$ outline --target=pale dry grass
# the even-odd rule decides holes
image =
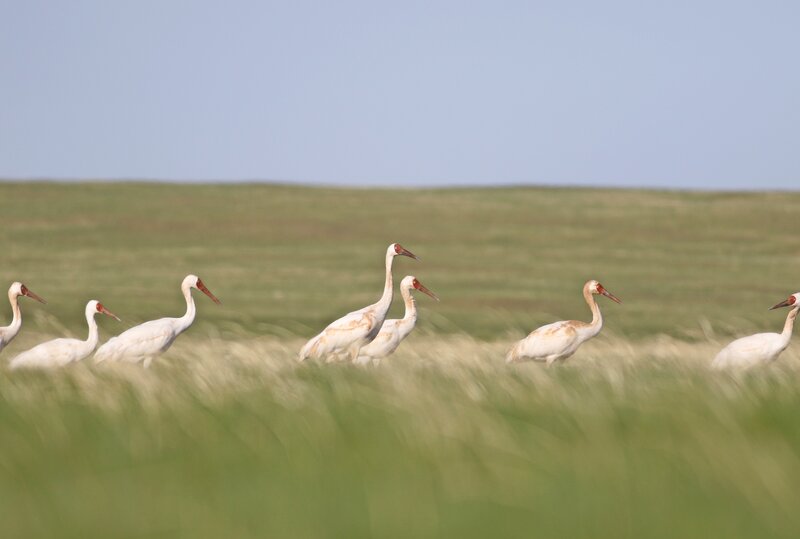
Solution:
[[[708,367],[721,342],[688,343],[665,335],[636,342],[604,335],[586,344],[566,363],[549,368],[535,363],[507,366],[503,361],[508,342],[484,342],[465,335],[438,336],[420,332],[411,336],[396,354],[376,367],[296,363],[299,338],[185,336],[147,371],[139,366],[78,364],[52,372],[5,372],[0,383],[0,412],[6,460],[0,471],[7,506],[2,518],[20,538],[34,531],[114,534],[120,530],[199,536],[393,536],[392,529],[405,536],[516,534],[540,524],[559,536],[657,537],[667,527],[681,537],[700,536],[708,523],[731,537],[791,537],[800,524],[795,508],[800,504],[800,438],[796,418],[800,356],[793,346],[771,367],[743,373],[717,373]],[[80,497],[115,492],[94,502],[104,517],[60,497],[63,488]],[[49,517],[34,524],[24,514],[46,499]],[[21,481],[37,486],[10,497],[10,488]],[[219,490],[220,472],[236,484],[231,492]],[[55,476],[42,463],[61,462]],[[206,492],[197,482],[217,485]],[[133,502],[136,512],[119,509]],[[568,517],[578,507],[581,518]]]
[[[0,390],[7,402],[23,404],[42,398],[37,392],[39,383],[46,381],[51,398],[63,387],[80,390],[87,403],[112,410],[121,405],[114,400],[130,398],[129,391],[148,409],[185,404],[189,395],[209,405],[251,391],[269,391],[278,404],[291,408],[314,403],[314,387],[320,376],[342,385],[341,390],[346,392],[351,379],[360,384],[368,379],[382,398],[404,396],[394,405],[425,409],[432,395],[416,394],[421,390],[420,381],[434,379],[441,383],[460,387],[470,399],[481,400],[482,384],[488,382],[511,398],[534,390],[539,398],[564,402],[585,397],[564,391],[565,380],[588,386],[597,384],[616,393],[634,389],[640,383],[642,392],[653,390],[647,377],[655,373],[674,383],[704,383],[708,389],[734,398],[746,389],[754,391],[764,383],[791,386],[800,373],[800,353],[791,345],[773,365],[747,372],[715,372],[710,369],[711,360],[727,341],[688,342],[665,335],[633,342],[617,336],[601,336],[584,344],[573,357],[550,367],[538,362],[506,365],[503,358],[512,341],[485,342],[463,334],[443,336],[417,332],[403,344],[397,353],[376,366],[360,367],[345,364],[297,363],[297,352],[304,341],[298,338],[244,337],[234,340],[215,337],[183,337],[149,369],[127,364],[94,364],[92,357],[63,369],[14,373],[6,372]],[[53,336],[30,334],[21,340],[27,345],[45,340]]]

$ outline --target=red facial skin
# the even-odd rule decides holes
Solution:
[[[41,303],[46,304],[47,302],[42,298],[31,291],[23,284],[20,290],[22,295],[28,297],[29,297]]]
[[[796,296],[792,295],[782,302],[777,304],[770,308],[770,310],[772,310],[783,307],[790,306],[794,305],[797,301]]]
[[[599,283],[597,285],[597,292],[605,296],[619,304],[621,303],[621,300],[612,294],[608,291]]]
[[[102,304],[98,302],[96,306],[96,311],[109,316],[116,319],[118,321],[120,321],[120,318],[105,308]]]
[[[439,302],[438,296],[428,289],[423,285],[415,278],[413,281],[412,285],[415,289],[420,291],[424,293]]]
[[[394,243],[394,248],[396,255],[407,256],[416,260],[420,259],[415,255],[406,249],[401,246],[401,245],[396,243],[395,245]]]

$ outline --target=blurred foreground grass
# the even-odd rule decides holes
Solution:
[[[800,196],[785,194],[729,194],[537,189],[413,191],[316,189],[250,185],[226,186],[0,184],[0,284],[20,279],[51,302],[45,307],[26,300],[22,334],[0,355],[0,363],[48,336],[86,333],[82,307],[89,298],[101,299],[124,321],[101,320],[101,341],[142,320],[184,312],[178,286],[185,273],[198,273],[225,304],[220,308],[198,295],[198,321],[152,369],[94,366],[89,362],[49,373],[0,372],[0,537],[664,537],[796,537],[800,528],[800,357],[794,345],[771,367],[735,376],[707,370],[712,356],[733,335],[781,328],[786,312],[768,313],[766,308],[798,289],[796,227]],[[396,355],[375,369],[295,364],[301,342],[338,315],[376,300],[382,288],[382,254],[391,241],[400,241],[424,261],[397,260],[395,278],[411,273],[444,298],[440,304],[420,298],[420,326]],[[590,318],[579,291],[588,278],[598,278],[625,303],[602,302],[607,328],[565,365],[548,369],[536,364],[507,367],[501,362],[509,342],[542,323],[565,318]]]
[[[611,537],[796,537],[800,524],[800,422],[796,421],[800,403],[800,355],[791,350],[770,368],[737,376],[708,371],[708,360],[719,343],[690,344],[664,336],[634,345],[614,337],[589,342],[573,361],[555,369],[529,364],[508,368],[502,362],[504,347],[463,336],[418,335],[379,368],[297,365],[292,360],[300,341],[273,338],[226,340],[186,338],[150,370],[124,366],[94,368],[89,362],[50,373],[13,373],[0,384],[2,463],[0,467],[0,515],[4,537]]]

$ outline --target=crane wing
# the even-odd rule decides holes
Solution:
[[[321,357],[342,352],[360,340],[370,340],[370,334],[374,338],[376,319],[375,311],[371,308],[366,308],[358,311],[351,312],[330,324],[319,334],[310,340],[302,349],[300,355],[301,360],[310,357]]]
[[[400,327],[400,320],[396,319],[391,319],[384,322],[377,336],[369,343],[362,347],[359,354],[360,358],[380,358],[388,355],[395,351],[401,340],[399,331]]]
[[[174,318],[164,318],[158,320],[150,321],[131,328],[103,344],[97,351],[95,357],[95,363],[107,360],[137,362],[166,351],[178,335]]]
[[[14,369],[19,368],[42,368],[63,366],[73,361],[79,361],[84,357],[76,357],[79,348],[84,342],[76,339],[61,338],[42,343],[31,349],[20,354],[10,361],[10,368]]]
[[[732,342],[719,352],[711,364],[718,367],[733,366],[749,366],[768,361],[774,358],[781,351],[779,343],[780,335],[776,333],[762,333],[741,338]]]
[[[579,343],[579,337],[575,322],[571,321],[560,321],[543,326],[533,331],[524,339],[518,342],[509,355],[516,360],[522,359],[545,360],[554,356],[565,357],[572,354]]]
[[[380,340],[386,340],[391,339],[397,336],[399,332],[399,326],[400,320],[396,319],[385,320],[378,334],[373,342]]]
[[[8,338],[6,334],[5,328],[0,328],[0,351],[9,343],[11,339]]]

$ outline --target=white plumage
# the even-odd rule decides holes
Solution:
[[[413,276],[407,276],[401,281],[400,289],[405,305],[404,318],[386,320],[374,340],[361,348],[356,363],[361,364],[377,363],[381,359],[393,353],[414,328],[417,320],[417,312],[415,300],[412,295],[412,290],[416,289],[439,301],[438,297],[423,285]]]
[[[90,330],[86,341],[72,338],[61,338],[48,341],[20,354],[11,360],[10,369],[29,368],[43,368],[60,367],[70,363],[79,361],[90,355],[97,345],[98,341],[98,328],[94,318],[97,313],[105,314],[119,320],[117,316],[106,309],[102,304],[95,300],[91,300],[86,304],[85,315]]]
[[[761,333],[741,338],[732,342],[719,352],[712,362],[712,367],[719,369],[726,368],[748,368],[766,364],[776,360],[781,353],[787,348],[791,338],[794,322],[800,309],[800,291],[790,296],[782,302],[772,307],[771,310],[787,306],[792,306],[787,316],[782,333]]]
[[[541,327],[533,331],[525,338],[515,344],[507,354],[506,362],[511,363],[529,360],[538,361],[545,361],[549,365],[555,361],[565,359],[573,355],[582,343],[597,335],[602,328],[603,322],[602,315],[594,297],[595,293],[604,295],[617,303],[622,302],[595,280],[590,280],[583,286],[583,295],[593,314],[593,320],[589,323],[574,320],[556,322]]]
[[[23,284],[19,282],[13,282],[8,291],[8,296],[12,309],[12,321],[10,325],[5,327],[0,327],[0,351],[11,342],[20,330],[22,322],[21,311],[18,302],[19,296],[26,296],[45,304],[46,301],[31,291]]]
[[[191,325],[194,320],[196,313],[195,305],[191,292],[192,288],[200,290],[217,304],[221,303],[208,289],[196,275],[187,275],[180,286],[186,301],[187,309],[185,314],[178,318],[163,318],[147,322],[129,329],[105,343],[97,351],[95,355],[95,362],[110,361],[118,361],[134,363],[144,362],[144,366],[148,367],[154,358],[168,349],[177,337]]]
[[[310,358],[325,358],[329,361],[334,361],[343,357],[353,362],[357,359],[360,348],[373,340],[379,333],[391,304],[393,292],[392,265],[394,257],[399,255],[418,258],[399,244],[394,243],[387,248],[385,259],[385,284],[384,291],[378,302],[348,314],[330,324],[319,334],[307,342],[301,350],[299,356],[300,361]]]

